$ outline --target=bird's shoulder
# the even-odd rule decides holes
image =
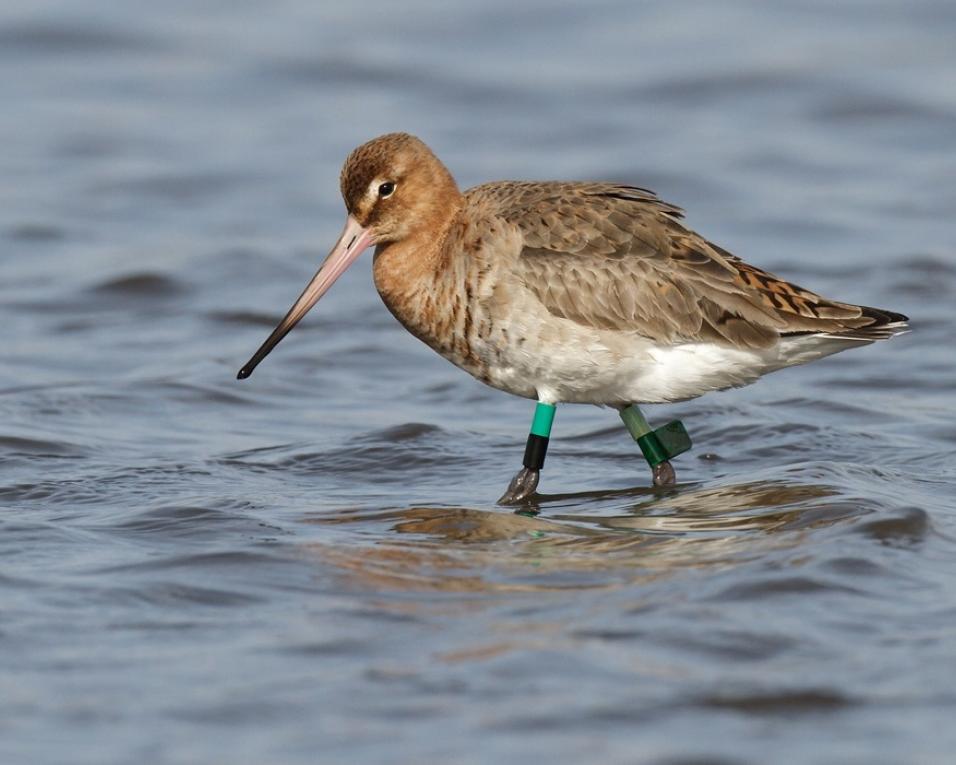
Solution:
[[[668,220],[677,221],[684,215],[680,208],[664,201],[651,191],[640,187],[604,182],[546,181],[497,181],[473,187],[465,193],[467,204],[489,215],[493,215],[516,227],[522,233],[526,247],[542,247],[564,252],[584,252],[590,241],[600,249],[623,244],[643,230],[649,235]]]

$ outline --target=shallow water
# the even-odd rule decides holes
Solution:
[[[956,431],[952,305],[956,296],[956,12],[951,2],[636,4],[616,0],[557,10],[549,3],[434,4],[178,2],[160,4],[7,0],[0,11],[0,171],[0,310],[5,350],[0,385],[0,755],[3,763],[622,762],[677,763],[952,763],[956,706]],[[683,418],[697,446],[675,462],[681,486],[664,494],[647,489],[648,470],[612,412],[562,406],[534,518],[493,505],[521,460],[531,404],[480,386],[403,332],[379,302],[363,260],[246,383],[234,375],[300,290],[342,225],[336,173],[346,152],[365,138],[397,128],[421,134],[466,185],[502,177],[618,179],[649,186],[689,210],[689,224],[743,257],[830,296],[902,311],[914,318],[912,334],[769,377],[750,388],[647,411],[655,421]]]

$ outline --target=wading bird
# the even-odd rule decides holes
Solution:
[[[643,416],[638,404],[678,402],[709,392],[749,384],[765,374],[904,332],[908,318],[898,313],[829,300],[746,263],[682,225],[682,211],[644,188],[603,182],[492,182],[461,192],[449,171],[422,141],[403,132],[380,136],[353,150],[344,164],[339,184],[348,214],[341,236],[303,293],[237,376],[244,380],[368,246],[374,245],[373,281],[389,311],[414,335],[451,362],[491,387],[538,401],[523,464],[499,502],[517,504],[536,491],[557,403],[584,403],[615,407],[651,466],[655,486],[667,486],[677,480],[669,459],[691,446],[679,421],[653,431]]]

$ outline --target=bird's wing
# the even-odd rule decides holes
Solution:
[[[636,332],[662,344],[707,341],[743,348],[769,347],[785,334],[853,332],[879,321],[859,306],[831,301],[748,264],[681,225],[682,211],[642,188],[600,183],[514,183],[490,184],[475,190],[498,207],[498,215],[518,227],[523,237],[523,247],[515,263],[516,274],[552,315],[594,328]]]

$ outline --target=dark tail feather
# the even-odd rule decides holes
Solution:
[[[905,324],[910,318],[906,316],[892,311],[864,306],[860,306],[863,316],[874,320],[874,324],[869,326],[882,326],[890,324]]]
[[[887,339],[908,331],[908,317],[902,314],[887,310],[864,306],[860,306],[864,318],[872,319],[871,323],[863,327],[848,329],[825,334],[830,337],[872,341]]]

